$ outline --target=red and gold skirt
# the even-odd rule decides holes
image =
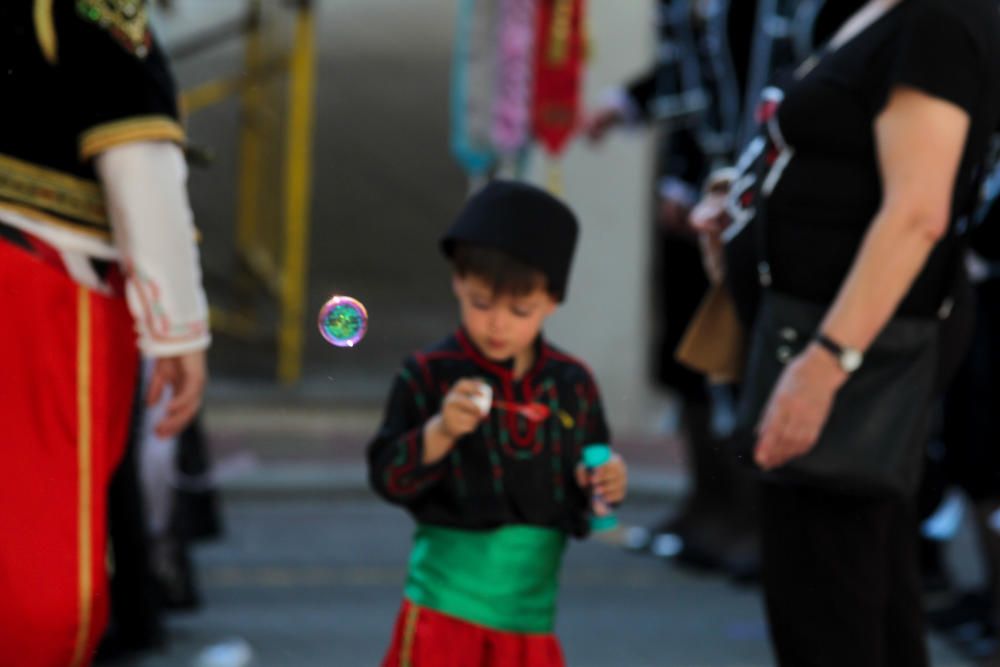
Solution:
[[[392,642],[381,667],[565,667],[562,649],[555,634],[526,634],[493,630],[404,601],[394,629]]]
[[[0,664],[28,667],[74,667],[88,665],[107,618],[106,497],[109,478],[124,449],[138,363],[133,324],[122,295],[99,294],[76,284],[58,262],[58,253],[27,238],[24,248],[0,237],[0,428],[3,474],[0,484]]]

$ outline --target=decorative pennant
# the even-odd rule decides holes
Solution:
[[[499,16],[499,0],[461,0],[459,5],[452,76],[451,105],[451,146],[455,157],[467,172],[475,177],[480,177],[494,167],[498,157],[491,135],[493,116],[496,73],[496,27]]]
[[[558,155],[563,151],[577,129],[580,111],[580,99],[585,51],[585,37],[584,22],[585,0],[540,0],[535,54],[533,118],[533,129],[536,137],[550,155]]]
[[[500,11],[498,36],[496,89],[492,130],[492,140],[498,151],[506,157],[515,156],[527,146],[531,138],[531,106],[535,60],[536,35],[538,22],[539,0],[500,0]]]

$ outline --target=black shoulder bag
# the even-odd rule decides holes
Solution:
[[[937,318],[893,317],[865,353],[864,363],[837,392],[830,415],[813,450],[773,471],[759,473],[770,481],[802,484],[852,494],[913,494],[919,484],[924,447],[929,433],[938,372],[939,340],[942,323],[949,315],[964,276],[961,247],[956,256],[956,281]],[[750,337],[747,365],[737,411],[737,446],[740,457],[752,463],[758,422],[784,367],[813,340],[829,307],[800,299],[773,290],[767,251],[766,197],[759,193],[758,214],[754,220],[759,279],[761,287],[760,305]]]

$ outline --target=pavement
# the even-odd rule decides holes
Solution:
[[[398,609],[412,524],[404,512],[377,499],[367,488],[362,462],[363,444],[379,418],[378,410],[362,406],[325,411],[298,405],[228,403],[217,398],[207,412],[205,422],[219,466],[226,529],[224,538],[194,550],[205,604],[199,612],[169,618],[170,642],[166,649],[122,664],[134,667],[358,667],[378,665]],[[720,576],[623,550],[614,535],[572,544],[563,571],[558,629],[570,667],[753,667],[773,664],[758,590]],[[678,439],[670,437],[628,439],[619,446],[631,463],[632,495],[619,512],[623,526],[647,525],[676,509],[685,487]],[[936,638],[931,643],[935,667],[970,666]],[[244,651],[250,662],[206,662],[207,652],[227,647],[231,658]]]
[[[248,404],[242,401],[216,401],[204,414],[220,486],[232,497],[255,497],[261,494],[271,495],[355,497],[367,491],[364,449],[381,420],[381,406],[367,405],[324,407],[320,404],[289,403],[284,405],[274,403]],[[615,447],[630,465],[630,491],[634,497],[659,499],[679,497],[687,487],[681,444],[675,435],[626,436],[615,439]]]
[[[369,497],[282,497],[226,499],[226,539],[196,550],[205,604],[200,612],[170,618],[170,643],[166,650],[126,663],[134,667],[209,667],[204,658],[210,648],[237,639],[253,658],[249,662],[217,663],[211,667],[273,666],[278,667],[375,667],[384,652],[398,608],[412,523],[403,512]],[[563,572],[557,628],[570,667],[759,667],[773,664],[758,591],[717,577],[677,567],[648,556],[638,556],[596,539],[570,545]],[[634,501],[621,511],[622,522],[641,525],[656,518],[665,510],[662,503]],[[969,667],[938,641],[931,641],[935,667]]]

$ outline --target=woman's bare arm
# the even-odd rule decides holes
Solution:
[[[881,176],[883,183],[883,203],[867,235],[851,270],[823,324],[823,331],[842,344],[862,349],[868,346],[889,320],[924,265],[932,249],[948,228],[955,182],[969,127],[968,113],[953,104],[910,88],[900,88],[895,91],[883,113],[877,118],[875,126]]]
[[[844,346],[865,350],[893,315],[926,262],[931,251],[948,228],[955,182],[970,124],[969,115],[958,106],[909,87],[898,87],[892,92],[888,104],[874,122],[884,199],[849,272],[821,327],[823,333]],[[760,425],[756,456],[757,463],[765,468],[777,467],[807,452],[814,445],[829,414],[835,392],[847,378],[829,353],[813,343],[787,367],[773,392]]]

